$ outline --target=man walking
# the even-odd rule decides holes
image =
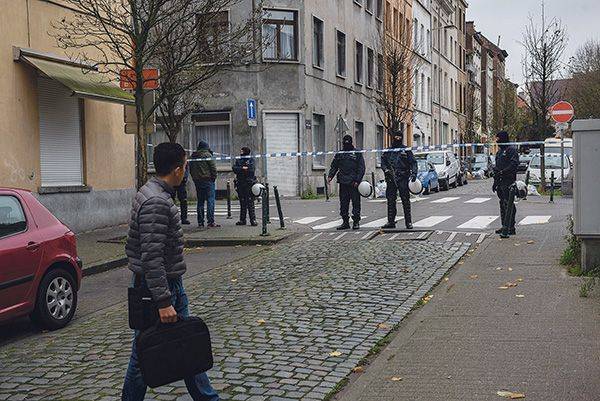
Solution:
[[[352,229],[359,229],[361,216],[361,199],[358,187],[365,173],[365,162],[362,153],[338,153],[335,155],[331,165],[328,177],[328,182],[331,182],[336,175],[339,186],[340,208],[340,215],[343,221],[337,230],[345,230],[350,228],[349,221],[349,209],[350,201],[352,201],[352,216],[353,222]],[[350,152],[356,150],[353,144],[353,138],[349,135],[345,135],[342,141],[343,151]]]
[[[251,155],[251,150],[247,146],[240,149],[242,158],[236,160],[233,170],[236,175],[235,185],[240,203],[240,220],[235,224],[239,226],[246,225],[246,213],[250,221],[251,226],[257,226],[254,202],[251,192],[251,188],[256,182],[254,158]]]
[[[394,130],[392,134],[391,151],[384,153],[381,158],[381,164],[385,175],[386,183],[386,192],[388,215],[388,223],[381,228],[386,229],[391,229],[396,228],[396,220],[397,210],[396,203],[399,192],[403,207],[406,229],[413,229],[411,211],[410,194],[408,186],[409,179],[414,182],[417,176],[418,166],[415,158],[411,150],[406,148],[403,142],[403,136],[402,132],[398,130]]]
[[[510,235],[516,235],[515,225],[516,209],[514,202],[514,192],[511,199],[511,187],[516,181],[519,162],[518,150],[513,146],[506,145],[509,141],[509,134],[505,131],[501,131],[496,136],[496,140],[500,148],[496,155],[496,162],[494,170],[494,181],[492,191],[497,193],[499,200],[502,224],[502,228],[495,231],[502,238],[509,238]]]
[[[215,185],[217,174],[216,162],[213,160],[202,160],[200,161],[191,161],[189,170],[195,185],[197,194],[197,210],[198,226],[203,228],[205,223],[204,208],[206,202],[206,215],[207,227],[221,227],[215,221],[215,194],[216,190]],[[210,159],[213,154],[209,147],[208,143],[204,141],[199,141],[197,151],[192,154],[192,159]]]
[[[154,148],[154,162],[157,176],[150,179],[138,192],[134,198],[126,247],[126,251],[129,261],[129,269],[137,276],[142,285],[147,287],[158,310],[161,323],[176,323],[178,315],[185,317],[189,314],[187,297],[183,286],[182,277],[186,270],[183,252],[184,245],[180,214],[172,199],[175,187],[181,184],[185,173],[187,163],[185,150],[179,144],[163,143]],[[135,338],[122,392],[122,401],[144,401],[147,386],[144,381],[139,366]],[[194,401],[218,401],[219,397],[212,387],[206,374],[202,373],[184,380],[189,393]]]

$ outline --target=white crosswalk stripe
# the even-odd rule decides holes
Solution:
[[[294,223],[303,224],[303,225],[307,225],[326,218],[327,217],[316,216],[312,216],[310,217],[306,217],[298,220],[294,220]]]
[[[447,203],[460,199],[460,197],[445,197],[443,198],[437,199],[431,202],[432,203]]]
[[[313,227],[314,230],[325,230],[333,228],[342,224],[343,221],[340,219],[338,220],[332,221],[327,223],[321,224]]]
[[[492,222],[496,220],[500,216],[477,216],[458,226],[457,228],[462,229],[484,229],[488,227]]]
[[[366,228],[379,228],[387,223],[388,221],[387,217],[385,217],[363,224],[361,224],[361,227]]]
[[[471,204],[482,204],[492,199],[490,198],[486,198],[480,197],[482,198],[474,198],[464,202],[464,203]]]
[[[453,217],[451,216],[431,216],[416,222],[414,224],[415,227],[423,227],[427,228],[432,227],[449,219]]]
[[[551,217],[552,216],[527,216],[517,224],[520,225],[529,225],[540,224],[544,224],[548,223]]]

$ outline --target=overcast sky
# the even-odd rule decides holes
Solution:
[[[521,84],[523,80],[522,75],[521,62],[523,49],[520,43],[524,29],[528,22],[528,16],[533,15],[538,22],[541,17],[541,0],[468,0],[469,5],[467,20],[473,20],[477,31],[481,31],[491,42],[497,43],[499,34],[501,37],[500,47],[506,50],[509,54],[507,61],[507,76],[514,82]],[[545,0],[547,18],[559,17],[567,31],[569,40],[564,59],[566,63],[580,44],[591,38],[600,40],[600,0]]]

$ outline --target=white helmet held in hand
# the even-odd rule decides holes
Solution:
[[[373,191],[372,185],[367,181],[363,181],[359,184],[358,189],[360,195],[366,198],[370,197],[372,195]]]
[[[423,186],[420,180],[418,179],[413,180],[415,181],[409,180],[408,185],[409,190],[412,194],[417,195],[421,194],[423,190]]]
[[[515,191],[515,198],[514,202],[517,203],[526,197],[528,193],[528,189],[526,185],[523,181],[517,181],[514,183]]]
[[[254,196],[257,197],[261,196],[264,190],[266,189],[264,185],[260,183],[257,183],[252,186],[251,191]]]

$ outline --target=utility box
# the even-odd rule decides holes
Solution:
[[[572,123],[573,138],[574,180],[574,234],[582,240],[582,271],[589,271],[595,268],[600,268],[600,119],[592,119],[588,120],[577,120]]]

